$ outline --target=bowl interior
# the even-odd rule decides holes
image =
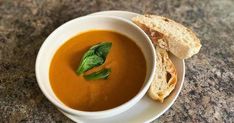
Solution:
[[[74,36],[79,34],[80,33],[85,32],[91,30],[108,30],[117,32],[122,34],[128,37],[134,41],[139,46],[143,53],[144,54],[147,66],[147,70],[145,82],[141,90],[142,91],[146,85],[146,83],[148,87],[150,83],[147,81],[151,78],[151,73],[153,73],[154,63],[154,51],[152,51],[152,45],[149,44],[149,39],[145,34],[145,33],[129,23],[120,19],[114,18],[115,17],[93,16],[85,16],[87,17],[78,18],[68,22],[58,28],[46,39],[41,48],[38,54],[37,60],[36,63],[36,74],[39,85],[41,89],[47,98],[57,106],[60,108],[63,107],[70,110],[71,111],[79,111],[70,108],[63,104],[55,95],[50,85],[49,78],[49,69],[51,61],[54,55],[58,48],[62,45],[69,39]],[[145,92],[148,88],[146,86]]]

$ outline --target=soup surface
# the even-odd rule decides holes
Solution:
[[[52,88],[57,97],[66,105],[74,109],[86,111],[97,111],[104,110],[116,107],[126,102],[132,98],[138,93],[142,86],[144,82],[146,74],[146,63],[143,54],[140,49],[132,40],[125,36],[121,34],[115,32],[102,30],[95,30],[82,33],[70,39],[58,49],[53,58],[50,66],[50,70],[49,75]],[[80,63],[82,57],[85,52],[92,46],[103,41],[108,42],[112,42],[112,47],[108,55],[104,64],[98,67],[96,67],[88,71],[87,73],[92,72],[99,70],[103,68],[111,68],[111,73],[108,79],[91,80],[87,80],[81,75],[76,75],[76,70]]]

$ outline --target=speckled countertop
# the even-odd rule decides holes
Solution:
[[[199,54],[186,61],[186,76],[182,92],[172,107],[163,115],[157,120],[160,122],[228,122],[234,122],[234,0],[202,0],[198,1],[192,0],[168,0],[164,1],[154,0],[125,0],[114,2],[116,0],[0,0],[0,122],[72,122],[58,111],[42,94],[36,82],[34,65],[37,53],[41,45],[47,36],[56,28],[65,22],[77,17],[101,10],[126,10],[141,13],[150,13],[162,15],[176,20],[193,29],[201,40],[203,46]]]

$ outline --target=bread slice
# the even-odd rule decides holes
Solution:
[[[181,59],[185,59],[190,57],[195,54],[198,53],[201,47],[200,41],[192,31],[184,26],[170,19],[161,16],[151,15],[140,15],[133,18],[132,17],[132,21],[144,30],[151,38],[154,42],[156,44],[162,48],[168,50],[173,54]]]
[[[173,91],[177,82],[177,75],[175,67],[171,60],[169,58],[168,54],[166,50],[159,47],[155,45],[156,53],[156,74],[153,82],[152,82],[148,91],[149,96],[153,99],[158,101],[163,102],[166,97]]]

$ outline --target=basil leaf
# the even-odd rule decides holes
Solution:
[[[102,42],[96,50],[96,54],[104,59],[106,59],[106,57],[109,52],[112,45],[112,43],[108,42],[103,42],[103,44]]]
[[[87,75],[84,75],[84,78],[87,80],[92,80],[103,79],[107,79],[109,76],[111,72],[111,69],[107,69],[105,68],[101,70]]]
[[[87,51],[82,58],[81,62],[82,61],[87,57],[90,56],[95,55],[95,50],[91,49]]]
[[[91,47],[83,56],[81,60],[81,62],[77,70],[76,71],[78,75],[79,73],[79,75],[88,70],[91,69],[96,66],[102,65],[104,63],[107,56],[109,52],[112,45],[112,43],[110,42],[103,42],[98,44],[97,44]]]
[[[81,74],[86,71],[93,68],[93,67],[98,66],[104,63],[104,60],[100,57],[96,55],[91,55],[93,56],[89,56],[84,59],[81,64],[77,71],[78,74]]]

